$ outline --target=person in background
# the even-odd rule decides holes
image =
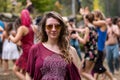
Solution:
[[[26,0],[26,5],[25,9],[26,9],[31,13],[35,12],[34,11],[34,7],[31,1],[32,0]]]
[[[39,24],[38,31],[40,34],[40,43],[37,44],[31,47],[28,59],[27,68],[26,80],[61,80],[81,80],[80,75],[80,67],[79,69],[80,64],[80,60],[75,49],[74,48],[70,46],[68,38],[68,29],[66,24],[65,24],[63,19],[59,13],[52,11],[45,14],[44,15],[40,23]]]
[[[42,18],[42,16],[38,16],[38,18],[37,16],[33,24],[31,25],[33,30],[35,34],[34,35],[34,42],[35,44],[39,42],[38,38],[36,37],[40,37],[38,33],[37,34],[38,26],[40,25],[38,25],[40,22]]]
[[[101,11],[97,10],[92,12],[94,15],[94,19],[93,23],[95,26],[97,30],[98,35],[98,39],[97,43],[98,51],[97,59],[95,63],[95,65],[92,72],[93,72],[95,78],[98,79],[99,75],[100,74],[104,74],[109,77],[110,80],[116,80],[116,78],[114,78],[110,72],[105,68],[103,64],[104,60],[104,54],[105,44],[107,36],[107,27],[105,19],[105,17]],[[104,76],[103,78],[105,78]]]
[[[120,33],[120,16],[117,20],[117,23],[115,23],[119,26],[118,27]],[[118,37],[119,43],[118,41],[119,45],[119,52],[120,50],[120,36]]]
[[[70,34],[70,43],[76,50],[81,61],[82,61],[81,51],[80,48],[80,44],[78,40],[71,36],[74,34],[77,34],[77,32],[72,29],[76,28],[75,23],[73,18],[70,19],[69,19],[68,23],[68,27]]]
[[[31,24],[32,23],[30,15],[28,11],[29,10],[23,9],[25,10],[22,10],[21,14],[20,19],[19,19],[15,22],[17,29],[16,36],[14,36],[10,35],[9,37],[11,41],[17,44],[20,40],[22,44],[21,47],[23,52],[20,56],[18,60],[17,59],[15,66],[14,64],[13,70],[17,77],[21,80],[25,80],[25,77],[27,64],[29,51],[34,42],[34,33],[32,29]]]
[[[2,65],[2,48],[3,46],[2,37],[1,37],[4,30],[5,26],[4,22],[0,20],[0,65]]]
[[[118,27],[119,33],[120,31],[120,17],[118,17],[116,23]],[[118,40],[119,50],[119,63],[120,61],[120,36],[118,36]]]
[[[107,31],[107,36],[106,45],[106,49],[107,61],[109,69],[112,74],[118,73],[119,71],[119,65],[120,67],[119,60],[119,51],[118,40],[118,36],[120,36],[120,33],[117,25],[113,24],[113,19],[111,18],[107,18],[106,21],[108,30]]]
[[[86,26],[85,25],[84,32],[84,36],[82,37],[81,38],[78,34],[74,34],[73,37],[77,39],[82,45],[83,43],[83,46],[85,50],[85,54],[84,58],[82,62],[83,62],[81,72],[82,76],[88,80],[96,80],[91,74],[91,72],[93,68],[96,61],[97,55],[97,38],[98,34],[97,36],[97,31],[94,25],[93,26],[94,16],[92,13],[87,13],[89,14],[84,15],[84,22]],[[78,31],[77,29],[76,31]]]
[[[2,75],[8,75],[9,73],[9,63],[8,65],[9,60],[12,60],[13,64],[15,64],[15,62],[19,57],[20,56],[19,52],[17,48],[17,45],[11,41],[9,41],[9,35],[15,35],[13,32],[13,23],[7,23],[5,27],[5,31],[4,29],[2,36],[3,46],[2,56],[3,62],[3,72],[0,73]]]

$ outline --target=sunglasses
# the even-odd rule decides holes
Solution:
[[[56,30],[60,30],[61,29],[61,25],[59,24],[48,24],[50,25],[46,25],[46,27],[48,30],[52,30],[53,28],[53,26]]]

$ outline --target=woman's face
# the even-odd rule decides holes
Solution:
[[[48,39],[58,39],[61,29],[61,26],[59,22],[55,19],[51,17],[50,19],[49,17],[46,21],[45,29],[47,36],[48,34]]]
[[[88,19],[85,18],[84,21],[85,25],[89,24],[88,23]]]
[[[120,19],[117,23],[118,27],[120,27]]]
[[[96,14],[94,14],[94,20],[97,21],[98,21],[98,18]]]

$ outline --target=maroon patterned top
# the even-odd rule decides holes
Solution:
[[[48,49],[41,44],[43,43],[40,43],[35,45],[31,48],[30,53],[28,58],[27,71],[34,80],[80,80],[80,77],[78,72],[77,69],[73,63],[69,64],[66,62],[65,61],[60,55]]]

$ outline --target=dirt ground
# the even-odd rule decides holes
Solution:
[[[2,66],[0,64],[0,80],[18,80],[18,79],[12,71],[13,63],[12,65],[11,61],[9,61],[9,67],[10,65],[9,69],[10,73],[9,75],[3,75],[1,74],[3,70]]]
[[[19,80],[12,71],[13,64],[10,62],[9,61],[10,69],[10,74],[8,75],[0,75],[0,80]],[[117,80],[120,80],[120,76],[119,78],[120,74],[120,70],[119,73],[114,75],[115,78],[117,78]],[[2,67],[0,65],[0,73],[2,71]],[[100,75],[99,80],[102,80],[102,76],[101,77]],[[106,78],[105,80],[110,80]],[[82,78],[82,80],[86,80],[84,79]],[[106,63],[107,62],[103,63],[106,64]]]

